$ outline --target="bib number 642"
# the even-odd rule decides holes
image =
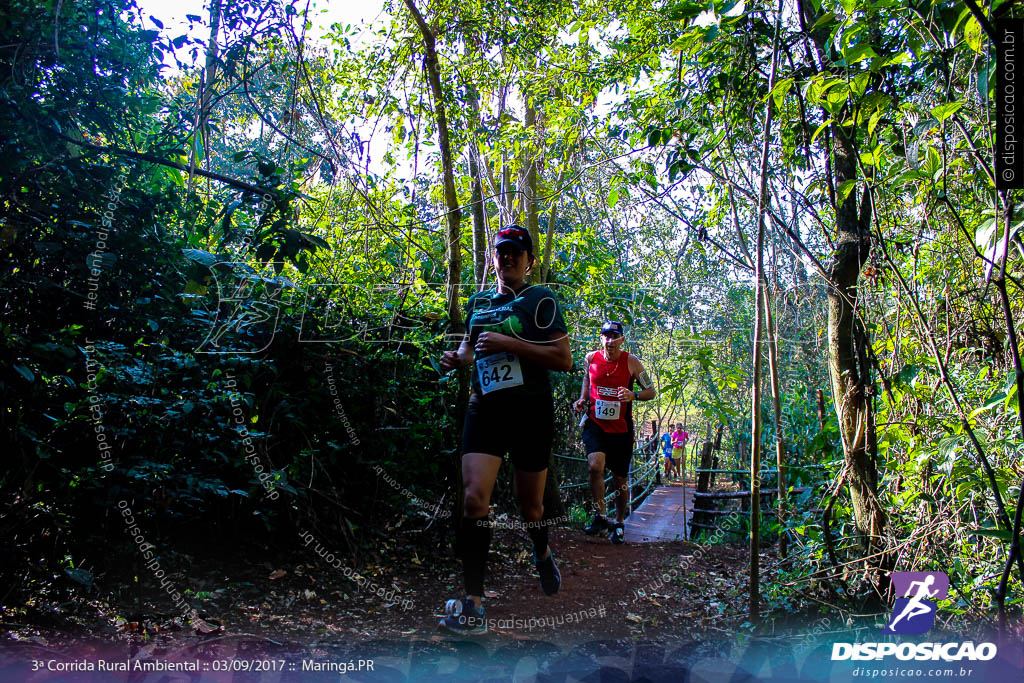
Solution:
[[[482,392],[486,394],[494,391],[522,385],[523,381],[521,365],[518,356],[512,353],[499,353],[488,356],[477,361],[476,366]]]

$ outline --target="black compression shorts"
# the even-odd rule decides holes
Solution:
[[[588,417],[583,432],[583,440],[585,448],[587,454],[601,452],[605,454],[605,467],[611,471],[615,476],[627,477],[629,473],[632,457],[634,434],[632,427],[628,432],[615,434],[605,432],[601,427]]]
[[[482,453],[503,457],[507,453],[512,464],[516,469],[527,472],[540,472],[548,467],[554,435],[554,411],[550,394],[526,399],[520,397],[504,398],[499,391],[483,397],[474,392],[469,402],[463,430],[463,453]]]

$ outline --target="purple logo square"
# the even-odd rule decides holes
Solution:
[[[949,582],[947,575],[942,572],[892,572],[891,577],[894,591],[897,596],[891,617],[883,633],[913,635],[925,633],[933,626],[937,609],[935,601],[947,598]]]

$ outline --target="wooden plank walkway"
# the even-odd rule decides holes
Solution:
[[[633,543],[678,540],[685,538],[684,525],[689,522],[694,499],[695,485],[687,481],[686,491],[685,510],[683,508],[683,482],[672,482],[654,489],[644,502],[625,520],[625,540]]]

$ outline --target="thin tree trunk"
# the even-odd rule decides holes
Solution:
[[[488,263],[487,232],[487,221],[485,201],[483,197],[483,177],[479,155],[479,148],[475,135],[470,139],[468,152],[472,191],[471,200],[471,212],[473,224],[473,250],[474,280],[478,291],[483,289],[485,271]],[[480,125],[479,97],[475,86],[471,84],[467,88],[467,101],[474,114],[476,127]]]
[[[538,186],[537,162],[539,151],[536,109],[528,97],[525,116],[525,127],[534,135],[534,144],[525,146],[523,152],[523,159],[526,163],[525,176],[525,185],[526,191],[520,206],[525,204],[526,226],[533,240],[533,244],[539,247],[540,243],[539,227]],[[540,273],[538,269],[531,273],[531,281],[539,283]]]
[[[506,203],[510,200],[506,194],[507,177],[503,175],[500,182],[495,175],[494,164],[489,163],[486,157],[481,150],[478,142],[475,148],[477,152],[477,159],[481,180],[486,179],[490,193],[498,210],[498,227],[503,227],[511,221],[511,207]],[[499,100],[499,104],[496,116],[498,121],[503,120],[505,109],[505,92],[503,88]],[[504,155],[501,161],[503,168],[505,163]],[[476,117],[479,121],[479,112]]]
[[[447,253],[446,300],[450,334],[458,340],[465,335],[465,326],[459,305],[459,291],[461,284],[461,211],[456,191],[447,119],[436,48],[435,35],[415,6],[413,0],[404,0],[422,36],[424,48],[424,64],[427,81],[433,97],[442,169],[444,197],[447,210]],[[458,395],[456,411],[457,423],[461,427],[468,403],[468,372],[463,368],[458,371]],[[457,459],[455,466],[459,490],[456,502],[457,519],[462,517],[463,493],[464,482],[461,477],[461,467]]]
[[[471,149],[469,162],[472,187],[471,199],[472,203],[471,212],[473,223],[473,247],[474,281],[477,286],[478,291],[483,289],[485,279],[484,275],[488,264],[487,220],[485,202],[483,196],[482,180],[476,154]]]
[[[412,0],[404,0],[423,38],[424,50],[424,65],[428,83],[433,97],[441,160],[444,198],[447,211],[447,266],[446,289],[448,314],[453,333],[464,333],[464,325],[458,303],[459,288],[461,284],[461,221],[462,213],[457,196],[444,96],[440,78],[439,66],[434,33],[425,21]]]
[[[518,224],[520,221],[520,204],[514,203],[515,197],[515,193],[512,188],[507,157],[503,151],[502,168],[502,195],[505,201],[508,218],[508,224]]]
[[[558,195],[551,197],[546,233],[545,243],[542,260],[543,265],[541,275],[540,282],[547,283],[550,270],[551,254],[555,224],[558,206]],[[565,168],[563,167],[559,174],[555,187],[560,188],[565,176]]]
[[[221,18],[221,0],[210,0],[210,33],[203,76],[200,82],[199,104],[193,127],[193,141],[189,153],[189,171],[188,188],[191,193],[194,177],[194,171],[198,163],[196,156],[196,139],[202,139],[204,150],[209,148],[207,120],[209,116],[213,92],[213,84],[216,78],[219,47],[219,29]]]
[[[760,527],[759,510],[760,498],[761,374],[761,353],[760,348],[763,336],[763,327],[764,289],[760,278],[763,265],[761,250],[763,246],[763,222],[759,220],[755,259],[756,275],[756,296],[754,328],[752,387],[751,396],[751,441],[750,464],[751,480],[749,553],[750,575],[748,616],[752,623],[759,621],[759,565]]]
[[[787,505],[787,496],[784,466],[785,443],[782,428],[781,405],[781,389],[778,370],[777,330],[771,308],[771,296],[765,296],[764,301],[768,347],[768,356],[774,414],[777,475],[777,487],[779,491],[777,502],[777,519],[783,527],[779,537],[779,556],[785,559],[787,552],[787,538],[783,524],[785,520]]]
[[[1000,295],[1000,300],[1008,332],[1008,343],[1014,365],[1018,401],[1018,424],[1024,441],[1024,367],[1021,360],[1012,309],[1006,286],[1006,273],[1009,254],[1009,236],[1011,231],[1014,205],[1004,192],[1002,197],[1006,210],[1003,238],[1002,261],[994,283]],[[996,593],[996,597],[1001,625],[1006,628],[1005,603],[1007,584],[1012,566],[1015,561],[1021,564],[1020,536],[1024,509],[1024,480],[1019,489],[1017,504],[1014,514],[1009,551]],[[1024,582],[1024,568],[1021,568],[1021,581]]]
[[[760,494],[761,420],[761,345],[764,334],[764,317],[766,289],[763,259],[765,235],[765,212],[768,199],[767,190],[767,179],[772,112],[772,101],[770,97],[766,102],[762,138],[762,145],[760,165],[760,186],[756,213],[757,229],[755,264],[756,301],[755,308],[751,405],[751,448],[750,547],[749,620],[755,624],[760,620],[759,604]],[[777,11],[773,48],[768,87],[770,92],[776,78],[783,0],[779,0]]]

